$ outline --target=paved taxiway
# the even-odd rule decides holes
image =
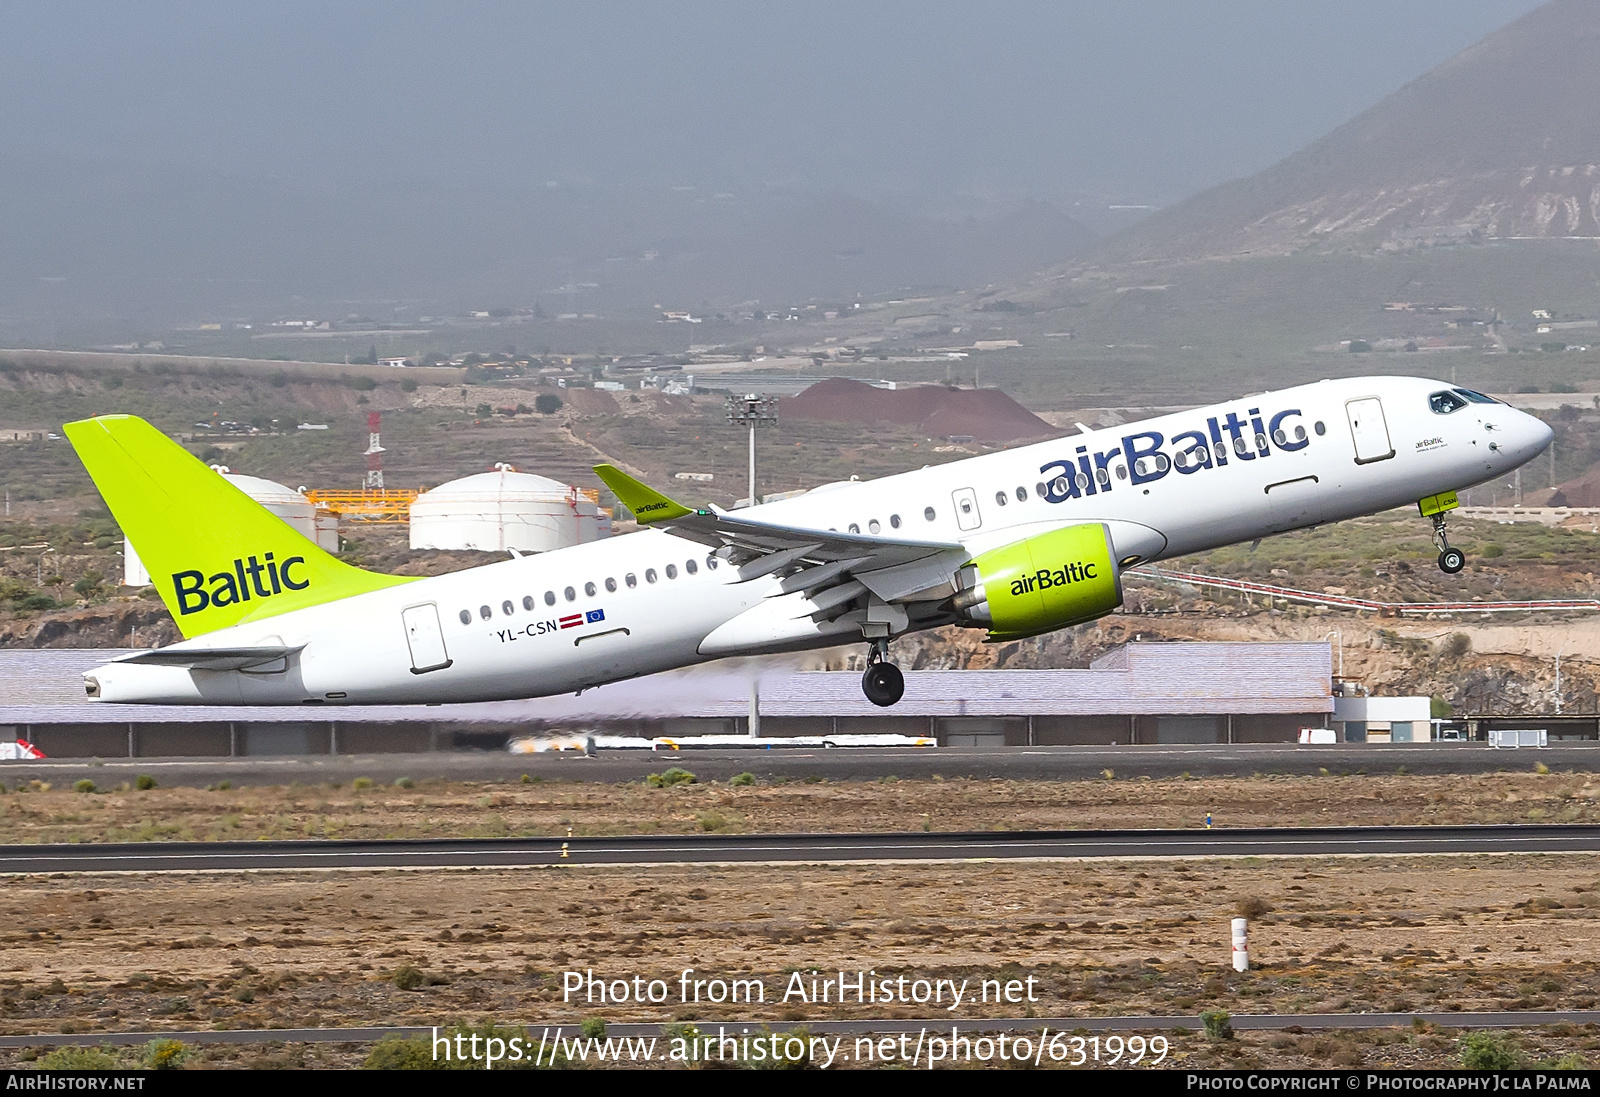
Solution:
[[[1600,772],[1600,743],[1566,743],[1542,749],[1498,749],[1478,744],[1294,746],[1288,745],[951,748],[883,748],[603,751],[593,758],[569,751],[524,755],[485,751],[285,757],[86,759],[0,762],[0,781],[10,786],[37,779],[63,787],[85,777],[104,789],[149,773],[165,786],[205,786],[229,779],[235,786],[343,783],[361,775],[386,784],[402,777],[470,781],[514,781],[524,774],[550,780],[631,782],[675,764],[689,769],[703,780],[723,780],[745,771],[762,780],[816,776],[832,780],[875,780],[883,776],[1039,780],[1092,779],[1111,769],[1117,778],[1273,774],[1305,775],[1357,773],[1463,774],[1532,769],[1537,762],[1559,771]]]
[[[1095,859],[1426,854],[1600,853],[1600,825],[1500,825],[1324,828],[1272,828],[1194,830],[906,833],[900,834],[682,835],[552,838],[232,842],[195,842],[0,846],[0,874],[211,872],[289,870],[456,869],[555,866],[778,862],[793,863],[994,859]]]

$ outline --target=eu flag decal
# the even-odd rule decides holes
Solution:
[[[604,613],[602,609],[591,610],[586,612],[586,623],[591,624],[604,621]]]

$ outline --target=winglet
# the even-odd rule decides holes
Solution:
[[[641,525],[648,525],[684,517],[696,513],[691,509],[683,506],[609,464],[602,464],[594,467],[594,472],[629,510]]]

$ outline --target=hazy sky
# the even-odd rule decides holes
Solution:
[[[59,156],[211,170],[296,183],[358,185],[378,179],[498,177],[515,187],[548,180],[737,188],[776,183],[906,197],[934,207],[966,195],[993,202],[1033,196],[1063,203],[1081,194],[1159,204],[1261,168],[1310,141],[1536,4],[1529,0],[1120,0],[1114,2],[730,3],[224,3],[12,3],[0,10],[0,163]]]

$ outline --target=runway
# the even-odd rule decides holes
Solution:
[[[277,870],[451,869],[721,863],[801,863],[948,860],[1104,859],[1390,855],[1600,853],[1600,825],[1502,825],[1486,826],[1219,829],[1199,830],[707,835],[651,835],[607,837],[477,839],[88,844],[0,847],[0,874],[79,873],[199,873]]]
[[[576,753],[513,754],[487,751],[273,757],[55,759],[0,762],[0,781],[11,787],[37,779],[63,788],[84,777],[105,790],[149,773],[164,787],[206,787],[225,779],[237,786],[343,783],[362,776],[386,785],[399,778],[494,782],[517,781],[523,774],[546,780],[614,783],[635,780],[677,764],[707,780],[724,781],[744,771],[764,780],[823,778],[831,781],[874,780],[885,776],[1031,780],[1079,780],[1103,777],[1107,769],[1119,780],[1139,777],[1361,774],[1405,773],[1420,776],[1530,770],[1539,762],[1555,770],[1600,771],[1600,743],[1563,743],[1542,749],[1495,749],[1483,744],[1453,744],[1304,746],[1284,744],[963,748],[883,748],[602,751],[595,758]]]

